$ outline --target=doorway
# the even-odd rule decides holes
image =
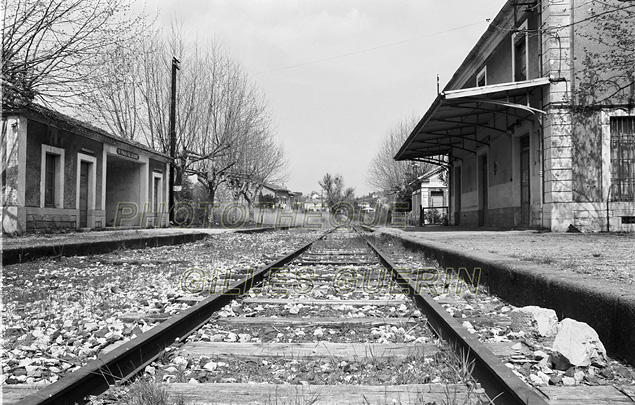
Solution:
[[[161,180],[163,180],[159,177],[153,177],[153,212],[158,212],[161,199]]]
[[[479,178],[480,182],[479,186],[479,200],[480,204],[478,226],[486,226],[489,224],[488,215],[488,170],[487,155],[483,155],[479,157]]]
[[[530,155],[529,136],[526,135],[520,138],[520,184],[521,188],[520,192],[521,200],[521,225],[525,226],[529,226],[530,218]]]
[[[80,174],[79,197],[79,227],[84,228],[88,227],[88,210],[89,202],[88,204],[89,190],[89,177],[90,163],[85,161],[80,161]]]
[[[110,227],[133,226],[140,226],[141,222],[141,217],[139,213],[143,208],[141,194],[141,170],[142,164],[128,159],[122,158],[116,155],[108,154],[106,164],[106,226]]]
[[[460,225],[461,207],[462,188],[461,187],[461,167],[455,167],[455,182],[454,186],[455,194],[455,207],[454,211],[455,219],[455,225]]]

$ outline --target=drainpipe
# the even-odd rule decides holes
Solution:
[[[544,117],[541,115],[537,117],[539,128],[540,158],[541,162],[540,179],[541,207],[541,227],[545,227],[544,221],[545,187],[544,183],[545,181],[545,151],[544,128]],[[544,78],[544,60],[543,33],[538,42],[540,59],[539,70],[539,76]],[[542,29],[543,19],[542,4],[538,9],[538,27]],[[541,109],[544,109],[544,87],[540,87],[540,94],[541,96],[540,101]]]
[[[540,149],[540,158],[541,162],[540,173],[540,181],[541,221],[541,225],[544,229],[545,225],[544,220],[545,198],[545,142],[544,121],[545,117],[541,115],[536,115],[536,119],[538,122],[538,126]],[[544,89],[540,89],[542,97],[544,101]]]
[[[574,103],[573,97],[575,93],[576,87],[575,55],[575,0],[571,0],[570,9],[570,49],[569,51],[571,68],[570,66],[570,74],[571,92],[572,100]]]
[[[606,218],[607,222],[606,225],[606,229],[607,233],[610,232],[610,215],[609,213],[610,201],[611,187],[609,187],[606,204]]]

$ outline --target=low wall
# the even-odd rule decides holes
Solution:
[[[26,220],[26,232],[48,232],[65,229],[77,229],[77,219],[79,214],[79,210],[69,209],[43,208],[38,208],[34,209],[27,207]]]

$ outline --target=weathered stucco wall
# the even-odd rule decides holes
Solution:
[[[102,143],[87,138],[37,121],[30,120],[27,139],[27,187],[29,191],[27,197],[26,206],[33,207],[40,207],[41,162],[42,156],[42,144],[64,149],[65,153],[64,175],[65,179],[64,190],[64,203],[62,208],[75,210],[77,193],[75,180],[77,175],[77,153],[83,153],[93,156],[97,159],[96,168],[96,178],[101,180],[102,172]],[[101,181],[97,180],[96,185],[96,207],[101,206]]]
[[[28,124],[27,120],[16,116],[10,116],[2,120],[2,192],[1,196],[2,202],[2,232],[9,234],[24,232],[26,229],[26,212],[24,208],[26,184],[25,178],[26,156],[26,136]]]
[[[102,143],[68,131],[30,119],[27,133],[26,178],[27,191],[25,201],[27,226],[26,231],[45,231],[57,229],[75,229],[79,223],[79,211],[77,207],[77,177],[78,153],[94,157],[96,161],[94,167],[96,180],[95,207],[101,207]],[[64,150],[64,169],[63,199],[62,206],[56,207],[41,207],[42,159],[42,145],[47,145]],[[98,210],[91,210],[89,215],[93,219],[93,226],[100,227],[103,222],[100,218],[103,214]]]
[[[594,104],[600,102],[606,104],[627,104],[629,97],[633,97],[633,91],[635,87],[632,83],[633,78],[624,74],[625,70],[623,63],[627,60],[615,56],[625,52],[633,52],[622,37],[632,37],[635,33],[633,21],[628,21],[625,13],[619,14],[615,13],[615,9],[619,7],[625,8],[625,3],[618,0],[608,0],[601,2],[589,2],[585,0],[574,0],[576,6],[573,11],[575,21],[589,21],[583,25],[583,29],[576,29],[576,33],[573,52],[575,57],[574,64],[575,76],[572,85],[572,100],[578,104]],[[615,29],[606,29],[610,25],[615,25]],[[617,46],[618,40],[623,42]],[[624,87],[620,92],[619,87]]]
[[[576,202],[583,202],[602,201],[602,138],[601,123],[597,112],[581,112],[573,114],[572,148],[572,174],[573,200]]]

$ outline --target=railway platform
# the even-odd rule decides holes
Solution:
[[[243,232],[247,233],[271,230],[268,226],[236,229],[228,228],[164,228],[142,229],[113,229],[84,232],[74,232],[43,234],[31,234],[15,237],[2,237],[2,265],[19,263],[43,257],[68,256],[103,253],[122,248],[139,248],[175,244],[189,242],[201,239],[209,235],[230,232]]]
[[[635,364],[635,262],[635,234],[562,234],[532,230],[490,230],[447,227],[423,227],[399,229],[380,227],[373,230],[377,238],[388,237],[399,239],[407,248],[422,251],[427,256],[437,261],[442,268],[467,268],[469,275],[475,269],[480,269],[480,284],[486,285],[490,292],[518,306],[534,305],[554,309],[561,319],[570,318],[587,323],[596,330],[611,356],[624,359],[631,364]]]

